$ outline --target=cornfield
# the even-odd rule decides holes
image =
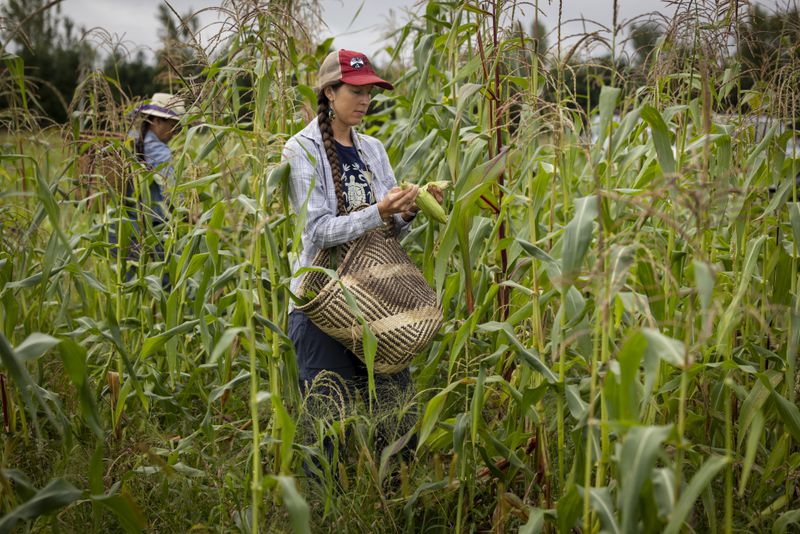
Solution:
[[[69,106],[69,123],[45,126],[37,115],[36,90],[19,58],[4,49],[0,84],[8,106],[2,113],[0,291],[0,393],[3,429],[0,456],[0,532],[78,531],[233,532],[792,532],[800,528],[800,381],[796,366],[800,336],[798,151],[794,137],[800,115],[800,27],[790,28],[771,78],[743,88],[744,70],[728,54],[748,7],[732,1],[678,4],[641,77],[624,68],[621,25],[571,41],[561,34],[562,20],[548,21],[554,44],[544,51],[517,21],[519,10],[538,7],[507,0],[428,3],[387,38],[385,75],[398,89],[375,97],[362,131],[383,140],[398,179],[415,183],[448,180],[446,225],[419,216],[403,243],[440,297],[446,322],[432,344],[411,366],[416,393],[384,413],[366,400],[347,413],[301,396],[293,346],[286,334],[292,260],[298,251],[304,214],[290,211],[283,143],[313,118],[315,73],[332,44],[312,34],[319,8],[314,2],[231,0],[223,4],[227,32],[208,49],[194,47],[195,75],[173,79],[193,115],[173,142],[176,180],[168,186],[179,207],[165,231],[163,262],[145,254],[130,280],[109,234],[126,239],[120,181],[131,178],[138,188],[153,176],[136,164],[126,137],[136,101],[108,76],[87,72]],[[574,59],[598,47],[611,55],[600,80],[578,77]],[[331,462],[322,448],[325,440],[337,443]],[[776,120],[761,128],[757,118],[766,115]]]

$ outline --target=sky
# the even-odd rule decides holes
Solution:
[[[61,13],[72,19],[78,27],[89,29],[97,27],[102,28],[107,32],[112,42],[123,42],[129,50],[143,49],[149,56],[158,45],[158,30],[157,9],[162,0],[62,0]],[[321,0],[324,24],[321,30],[322,37],[335,37],[334,46],[359,50],[369,54],[384,47],[380,36],[393,15],[398,23],[408,18],[404,11],[413,8],[415,0],[367,0],[363,2],[350,0]],[[220,18],[213,8],[222,4],[221,0],[169,0],[170,5],[180,14],[205,10],[201,15],[201,26],[207,26],[200,36],[215,34],[218,27],[213,24]],[[93,40],[100,43],[108,39],[99,35]]]
[[[334,36],[334,47],[358,50],[372,56],[386,45],[382,35],[392,19],[397,27],[407,20],[409,11],[422,12],[426,3],[412,0],[321,0],[324,25],[320,32],[323,37]],[[157,5],[163,0],[62,0],[61,12],[69,17],[80,27],[100,27],[107,31],[113,41],[123,41],[130,51],[141,47],[149,57],[158,45]],[[562,37],[610,28],[612,22],[613,0],[563,0],[562,19]],[[675,11],[674,3],[661,0],[618,0],[618,22],[629,21],[647,13],[654,13],[671,18]],[[556,42],[555,28],[558,24],[558,1],[539,0],[540,18],[547,30],[553,32],[549,40],[550,45]],[[170,0],[170,4],[181,14],[218,6],[222,1],[206,0]],[[516,17],[521,21],[526,29],[530,27],[534,17],[533,0],[524,3]],[[203,34],[207,36],[216,33],[213,23],[219,18],[214,10],[207,10],[201,16],[202,25],[208,25]],[[798,0],[760,0],[759,3],[769,8],[789,3],[795,6]]]

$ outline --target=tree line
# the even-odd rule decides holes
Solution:
[[[582,54],[566,47],[547,46],[555,32],[548,32],[542,23],[536,21],[526,33],[543,72],[552,78],[543,97],[551,101],[566,94],[573,104],[584,112],[598,105],[601,86],[611,84],[633,91],[652,77],[664,76],[664,69],[683,70],[688,64],[702,74],[713,72],[719,77],[730,76],[737,82],[719,101],[723,112],[748,110],[761,103],[743,99],[749,90],[767,87],[800,87],[800,13],[796,4],[770,10],[752,4],[745,12],[730,10],[717,43],[693,43],[691,34],[678,34],[672,29],[686,26],[651,19],[620,29],[618,39],[625,42],[624,53],[611,52],[607,36],[588,34],[583,37],[582,48],[590,51],[595,40],[601,53]],[[144,98],[158,91],[175,91],[193,77],[203,75],[204,53],[192,42],[200,23],[190,12],[180,16],[164,4],[158,6],[159,47],[151,59],[141,50],[131,52],[123,45],[98,36],[103,47],[86,40],[86,32],[61,11],[61,5],[43,0],[9,0],[0,7],[4,56],[21,59],[26,78],[36,90],[37,113],[45,120],[63,124],[67,119],[71,101],[83,74],[99,69],[123,96]],[[9,108],[8,94],[0,95],[0,111]],[[698,25],[704,23],[702,13],[693,13]],[[796,110],[782,115],[799,117]],[[714,13],[715,21],[720,22],[719,13]],[[526,62],[529,67],[533,58],[528,56]]]
[[[13,57],[23,61],[25,78],[36,91],[35,111],[43,120],[58,123],[66,122],[72,98],[85,74],[97,70],[101,71],[118,90],[118,96],[135,97],[147,97],[158,91],[176,91],[182,76],[198,75],[200,70],[195,59],[196,52],[190,43],[199,26],[197,18],[192,16],[191,10],[182,16],[175,13],[165,4],[159,5],[157,10],[159,46],[151,59],[141,48],[131,51],[124,43],[113,42],[110,36],[101,32],[92,32],[93,40],[87,39],[87,29],[77,27],[73,20],[62,12],[61,3],[51,7],[49,0],[7,0],[1,7],[3,54],[6,60]],[[10,104],[8,94],[0,94],[0,110],[5,110]]]

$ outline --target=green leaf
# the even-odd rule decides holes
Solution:
[[[658,161],[663,173],[668,174],[675,173],[676,167],[675,161],[670,140],[670,134],[665,121],[657,109],[649,105],[644,105],[641,110],[641,116],[650,125],[653,143],[655,147]]]
[[[789,525],[800,525],[800,509],[796,509],[784,513],[776,520],[772,527],[772,534],[782,534],[786,533]]]
[[[796,443],[800,443],[800,410],[797,405],[788,400],[781,395],[769,384],[771,395],[776,405],[779,414],[787,429],[794,439]]]
[[[142,346],[141,353],[141,357],[144,358],[148,357],[162,347],[165,343],[176,335],[188,332],[198,325],[199,321],[197,318],[183,323],[160,334],[146,338]]]
[[[542,262],[549,264],[555,264],[556,260],[539,247],[528,242],[520,238],[515,238],[516,241],[526,253]]]
[[[296,424],[284,406],[279,395],[271,395],[272,406],[280,424],[281,447],[280,448],[281,472],[286,473],[291,473],[291,462],[293,455],[293,445],[296,428]]]
[[[36,493],[36,489],[26,475],[22,472],[16,469],[0,469],[0,476],[5,478],[12,482],[14,491],[20,498],[21,501],[26,501],[33,497]]]
[[[420,159],[430,156],[431,147],[438,134],[438,130],[432,129],[425,138],[415,143],[405,150],[402,161],[396,167],[396,175],[402,177],[410,175],[413,167]]]
[[[545,511],[538,508],[532,508],[528,510],[528,521],[520,527],[519,534],[540,534],[543,532],[544,524],[544,517]]]
[[[22,362],[34,361],[40,357],[53,347],[59,344],[62,341],[46,334],[36,332],[31,334],[21,343],[14,349],[18,359]]]
[[[787,175],[772,197],[769,203],[756,220],[759,220],[772,214],[778,210],[788,199],[795,184],[795,179],[791,175]],[[792,216],[792,209],[790,208],[790,220]]]
[[[290,523],[294,534],[310,534],[310,513],[308,504],[296,488],[296,483],[294,478],[289,476],[276,476],[268,477],[277,481],[281,489],[281,497],[286,508],[289,514]]]
[[[574,483],[570,483],[561,497],[556,503],[556,507],[558,527],[558,532],[571,532],[581,513],[583,502],[577,489],[577,487]]]
[[[628,534],[638,533],[638,525],[640,509],[639,504],[641,490],[655,463],[656,457],[663,443],[672,431],[672,425],[662,426],[635,427],[630,430],[625,437],[619,457],[619,465],[621,488],[621,503],[622,531]]]
[[[177,184],[174,189],[176,193],[179,193],[203,187],[216,182],[223,176],[223,173],[216,173],[204,176],[195,180],[190,181]]]
[[[82,497],[84,493],[62,478],[57,478],[36,493],[33,497],[6,514],[0,521],[0,534],[9,534],[18,521],[30,520],[53,512],[70,504]]]
[[[471,426],[472,430],[471,435],[472,442],[476,444],[477,433],[483,422],[482,416],[484,408],[484,391],[486,374],[485,367],[481,366],[472,396],[471,419]]]
[[[414,512],[417,508],[416,507],[417,502],[423,494],[437,491],[446,487],[449,482],[445,479],[437,481],[424,483],[418,486],[417,488],[408,500],[404,507],[404,513],[410,521]]]
[[[463,412],[457,415],[453,430],[453,451],[460,456],[462,456],[466,437],[467,428],[470,422],[470,414]]]
[[[304,100],[310,107],[312,109],[316,108],[317,104],[317,99],[316,94],[311,87],[303,84],[297,84],[296,88],[302,96]]]
[[[219,273],[221,269],[221,265],[219,259],[219,244],[222,225],[225,215],[225,203],[221,202],[217,202],[214,207],[212,213],[205,235],[206,244],[213,264],[215,273]]]
[[[454,382],[438,393],[427,403],[424,414],[420,423],[420,428],[417,452],[421,450],[437,423],[444,406],[448,393],[460,384],[460,382]]]
[[[763,377],[759,374],[759,380],[754,382],[750,391],[742,404],[739,418],[738,431],[738,442],[740,446],[750,425],[762,408],[770,396],[770,388],[764,384],[769,381],[773,387],[782,381],[783,375],[777,371],[769,370],[763,373]]]
[[[112,512],[117,518],[119,524],[125,532],[132,534],[140,533],[144,530],[146,523],[141,511],[129,497],[124,495],[91,495],[91,500]]]
[[[90,460],[89,471],[89,482],[91,494],[98,495],[103,493],[105,489],[103,478],[104,472],[104,465],[103,461],[104,449],[103,443],[98,441]]]
[[[565,387],[565,396],[567,403],[567,405],[571,415],[575,420],[583,422],[588,412],[588,403],[581,398],[578,385],[574,384],[570,384]]]
[[[99,439],[104,437],[98,412],[95,404],[94,393],[88,380],[87,359],[86,350],[71,339],[64,339],[60,346],[61,358],[68,376],[78,391],[80,400],[81,412],[88,426]]]
[[[648,343],[647,352],[678,368],[682,369],[686,367],[686,350],[684,344],[680,341],[669,337],[662,334],[659,330],[651,328],[643,328],[642,332]]]
[[[700,494],[711,482],[721,469],[728,465],[730,461],[727,457],[719,456],[713,456],[705,461],[703,465],[694,476],[686,488],[682,491],[681,496],[665,529],[663,534],[678,534],[684,525],[691,510]]]
[[[455,194],[456,204],[471,207],[478,199],[483,194],[494,184],[499,176],[505,171],[506,167],[516,161],[519,157],[519,153],[515,151],[510,151],[504,150],[492,159],[482,164],[475,167],[468,173],[466,177],[462,177],[456,185],[455,190]]]
[[[793,202],[789,204],[789,212],[793,235],[793,239],[796,249],[800,251],[800,202]]]
[[[757,411],[753,420],[748,436],[747,443],[738,492],[741,498],[743,496],[754,462],[759,443],[765,424],[765,420],[760,411]]]
[[[250,373],[242,368],[235,377],[226,383],[212,390],[208,398],[208,403],[210,404],[222,397],[226,390],[230,390],[239,383],[250,378]]]
[[[476,94],[483,86],[482,84],[472,83],[464,83],[458,88],[457,97],[458,102],[456,108],[456,118],[460,118],[463,114],[472,96]]]
[[[64,430],[57,424],[52,412],[44,400],[40,389],[34,382],[24,364],[17,356],[3,333],[0,331],[0,361],[15,383],[30,414],[38,434],[38,426],[37,413],[33,401],[36,400],[39,406],[43,408],[49,419],[60,432]]]
[[[659,512],[659,517],[666,518],[672,513],[677,495],[675,484],[674,469],[670,468],[657,468],[652,471],[651,478],[653,489],[654,498]]]
[[[739,285],[733,299],[724,313],[717,329],[718,334],[717,341],[718,352],[724,352],[722,348],[726,346],[729,338],[736,324],[736,318],[739,314],[739,310],[740,304],[747,290],[753,286],[753,276],[758,260],[762,246],[769,236],[762,234],[761,236],[748,242],[747,247],[747,252],[743,268],[739,277]]]
[[[600,488],[589,488],[589,496],[591,507],[596,511],[600,518],[603,527],[603,531],[612,534],[620,534],[620,528],[615,517],[611,494],[608,487]],[[581,496],[583,496],[585,489],[578,485],[578,490]]]
[[[599,110],[598,125],[598,136],[593,148],[593,154],[592,161],[597,162],[600,156],[604,151],[604,144],[609,135],[618,98],[621,93],[621,89],[612,86],[604,85],[601,89],[598,106]]]
[[[562,274],[565,286],[571,284],[579,271],[586,253],[593,237],[593,222],[598,214],[597,197],[589,196],[575,199],[575,213],[572,220],[568,223],[561,241],[562,267]]]
[[[711,305],[715,281],[713,272],[708,263],[698,260],[693,260],[695,282],[699,297],[700,304],[703,311],[708,311]]]
[[[225,330],[214,347],[213,351],[208,362],[210,364],[215,363],[227,350],[231,345],[236,337],[241,333],[248,330],[244,327],[233,327]]]
[[[647,340],[641,332],[636,332],[625,340],[617,356],[620,370],[618,395],[616,400],[618,417],[622,420],[633,421],[638,420],[640,402],[638,384],[639,368],[647,347]],[[613,401],[616,399],[608,399]]]
[[[620,246],[615,246],[611,249],[609,270],[611,273],[611,280],[609,292],[607,297],[610,301],[623,286],[627,278],[629,270],[635,258],[636,247],[630,245]]]
[[[416,429],[412,427],[408,432],[396,440],[391,444],[383,448],[381,454],[378,479],[381,485],[384,481],[389,469],[391,457],[403,451],[410,440],[416,434]],[[454,440],[455,438],[455,431],[454,433]]]
[[[374,362],[378,347],[378,341],[376,337],[369,327],[367,321],[359,314],[359,321],[362,327],[362,345],[364,357],[364,361],[367,368],[368,380],[368,387],[370,399],[370,406],[371,408],[373,398],[377,398],[377,394],[374,373]]]
[[[491,332],[502,331],[513,345],[519,358],[524,364],[541,373],[548,382],[553,384],[558,382],[558,378],[541,359],[536,349],[525,347],[514,334],[512,326],[507,322],[497,322],[491,321],[478,325],[478,331]]]

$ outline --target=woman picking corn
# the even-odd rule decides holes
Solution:
[[[318,251],[347,243],[391,221],[398,237],[406,234],[417,212],[415,201],[419,191],[415,184],[399,189],[383,144],[377,139],[357,132],[354,127],[360,125],[367,113],[373,92],[377,88],[391,90],[393,85],[377,76],[365,54],[347,50],[339,50],[328,54],[318,72],[317,100],[318,104],[317,117],[285,144],[284,157],[291,165],[290,197],[294,211],[299,214],[306,205],[306,220],[302,235],[302,251],[293,266],[293,271],[310,266]],[[289,317],[288,333],[295,346],[301,391],[334,397],[334,401],[343,394],[348,396],[357,393],[366,398],[367,366],[349,350],[321,330],[301,310],[291,309]],[[378,406],[390,403],[385,391],[408,395],[412,387],[409,370],[405,369],[397,374],[375,376]],[[290,288],[295,295],[301,284],[301,276],[295,276]],[[441,203],[442,192],[432,186],[430,193]]]

